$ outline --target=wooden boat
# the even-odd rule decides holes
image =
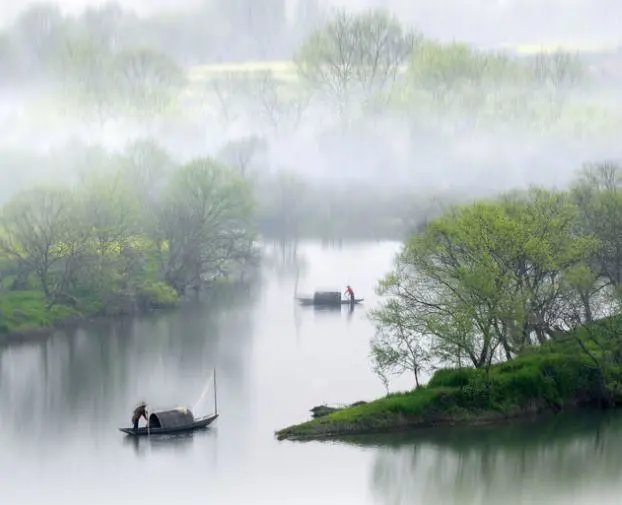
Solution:
[[[298,297],[296,298],[300,303],[302,305],[327,306],[357,304],[358,304],[364,301],[364,298],[357,298],[353,301],[345,299],[340,301],[340,303],[336,304],[328,304],[318,303],[311,297]]]
[[[342,305],[352,305],[361,303],[364,299],[362,298],[355,298],[354,300],[346,299],[342,299],[340,292],[336,291],[337,292],[317,292],[311,297],[295,297],[302,305],[309,305],[327,307],[339,307]]]
[[[198,418],[194,418],[193,414],[189,409],[182,408],[153,412],[149,416],[149,427],[140,427],[135,430],[132,428],[119,428],[120,431],[132,436],[150,436],[164,434],[169,434],[187,432],[205,428],[218,418],[218,414],[214,414]]]
[[[219,417],[217,410],[216,375],[214,370],[214,403],[215,409],[214,413],[206,416],[195,418],[191,410],[185,407],[179,407],[168,410],[153,411],[149,416],[147,427],[133,428],[119,428],[120,431],[130,436],[148,436],[190,432],[201,429],[205,429]]]

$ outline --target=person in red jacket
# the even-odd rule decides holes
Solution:
[[[350,301],[354,303],[355,297],[354,293],[350,285],[348,285],[346,290],[344,294],[348,295],[350,297]]]

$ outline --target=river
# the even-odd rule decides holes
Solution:
[[[398,243],[347,244],[336,248],[309,242],[298,247],[298,260],[272,253],[253,287],[184,306],[178,311],[101,323],[42,342],[0,348],[0,504],[108,504],[167,503],[242,505],[279,504],[384,504],[437,505],[619,504],[622,491],[622,415],[587,414],[558,417],[533,424],[499,428],[434,430],[408,435],[367,438],[349,443],[309,443],[277,442],[273,431],[309,417],[309,408],[322,403],[350,402],[382,395],[385,389],[369,368],[369,340],[374,332],[365,312],[378,302],[373,290],[378,278],[388,271]],[[128,425],[132,409],[139,400],[146,400],[151,407],[194,406],[216,368],[219,418],[209,430],[189,436],[130,441],[116,428]],[[348,282],[365,301],[361,307],[326,312],[296,306],[292,295],[324,288],[343,288]],[[211,389],[194,412],[199,416],[214,409]],[[406,389],[412,381],[406,376],[391,388]]]

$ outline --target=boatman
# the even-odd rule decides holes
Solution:
[[[349,295],[351,303],[352,302],[354,302],[355,298],[354,292],[353,291],[350,285],[348,285],[346,290],[344,294]]]
[[[134,431],[138,429],[138,424],[141,417],[144,417],[148,423],[148,419],[146,409],[146,404],[145,402],[141,402],[138,407],[134,410],[132,418],[133,427]]]

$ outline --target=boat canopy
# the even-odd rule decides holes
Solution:
[[[315,292],[314,295],[314,300],[313,300],[315,304],[341,304],[341,294],[338,290],[334,292]]]
[[[176,428],[185,426],[194,422],[194,417],[192,412],[188,409],[184,407],[179,407],[175,409],[153,412],[149,415],[149,428]]]

